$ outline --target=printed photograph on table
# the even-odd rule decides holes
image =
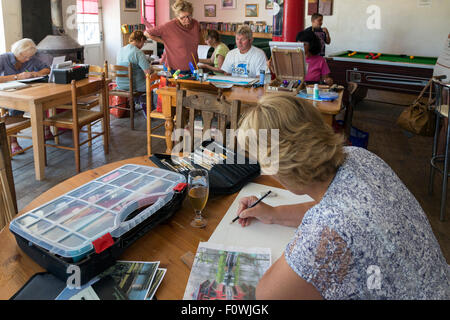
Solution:
[[[167,269],[163,268],[158,268],[151,285],[146,297],[146,300],[152,300],[163,279]]]
[[[159,265],[159,262],[141,262],[119,261],[114,265],[99,275],[99,279],[110,275],[113,278],[116,284],[127,296],[131,300],[145,300],[147,296]]]
[[[255,300],[255,290],[259,281],[271,264],[271,254],[269,248],[246,248],[228,247],[223,245],[201,242],[197,250],[183,299],[186,300]]]
[[[138,11],[138,0],[124,0],[124,11]]]
[[[268,9],[273,9],[273,2],[275,1],[271,0],[265,0],[265,8]]]
[[[224,9],[235,9],[236,7],[236,1],[238,0],[222,0],[220,1],[221,5],[221,8]]]
[[[214,4],[207,4],[205,5],[204,6],[204,13],[205,17],[216,17],[216,5]]]
[[[258,4],[246,4],[245,7],[245,16],[248,17],[258,17]]]

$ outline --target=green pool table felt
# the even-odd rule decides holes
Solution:
[[[432,57],[428,57],[414,56],[414,59],[410,59],[410,55],[401,56],[403,55],[386,54],[382,53],[380,57],[375,60],[395,62],[412,63],[434,65],[436,64],[437,58]],[[348,56],[349,52],[334,56],[336,57],[342,57],[358,59],[371,60],[373,58],[367,59],[365,57],[370,54],[367,52],[358,52],[352,56]],[[377,56],[378,52],[371,52]]]

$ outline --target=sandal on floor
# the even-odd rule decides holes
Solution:
[[[20,145],[15,145],[17,146],[12,147],[14,146],[11,146],[11,152],[14,156],[14,154],[19,154],[24,153],[24,151]]]

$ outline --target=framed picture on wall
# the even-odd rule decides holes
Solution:
[[[214,4],[205,4],[204,7],[204,16],[207,17],[216,17],[216,5]]]
[[[124,11],[138,11],[138,0],[124,0]]]
[[[271,0],[265,0],[265,9],[273,9],[273,2],[275,1]]]
[[[220,0],[222,10],[223,9],[235,9],[236,7],[236,1],[238,0]]]
[[[248,17],[258,17],[258,4],[246,4],[245,7],[245,16]]]

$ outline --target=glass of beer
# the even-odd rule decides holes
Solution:
[[[190,201],[195,212],[195,217],[191,222],[191,226],[199,228],[202,228],[206,226],[207,222],[202,216],[202,211],[204,208],[208,199],[209,191],[209,181],[208,172],[203,169],[198,169],[189,171],[188,180],[188,197]]]

